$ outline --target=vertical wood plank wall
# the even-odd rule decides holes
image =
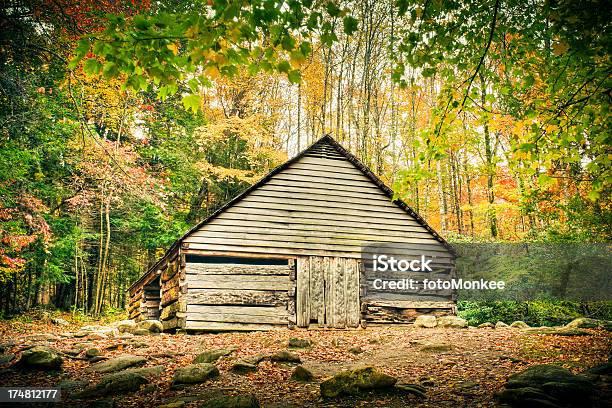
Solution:
[[[297,326],[302,327],[307,327],[312,323],[316,323],[321,326],[340,328],[351,327],[358,327],[360,320],[360,310],[358,289],[359,285],[358,260],[349,258],[311,256],[297,258]]]

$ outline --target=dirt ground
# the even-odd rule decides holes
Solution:
[[[547,363],[557,364],[576,372],[607,361],[612,351],[612,336],[603,330],[590,330],[588,336],[564,336],[532,334],[519,329],[421,329],[408,326],[384,327],[350,330],[283,330],[263,332],[204,334],[168,334],[102,339],[63,337],[60,333],[78,331],[76,326],[60,327],[40,322],[19,323],[4,322],[0,324],[0,345],[5,344],[5,353],[18,354],[32,344],[42,344],[60,350],[82,347],[100,349],[106,358],[126,354],[140,355],[148,359],[146,366],[163,365],[166,371],[152,381],[153,386],[144,386],[136,393],[112,396],[116,407],[158,406],[181,399],[186,401],[186,407],[195,407],[215,393],[234,394],[253,394],[264,407],[483,407],[496,406],[494,395],[503,385],[508,376],[531,365]],[[321,400],[318,387],[322,380],[341,370],[369,365],[398,378],[400,383],[416,383],[426,385],[426,398],[401,394],[396,391],[367,393],[359,398]],[[0,367],[0,386],[53,386],[66,379],[88,380],[92,385],[101,375],[84,371],[91,364],[80,356],[70,358],[64,357],[63,371],[57,373],[31,372],[11,369],[9,364]],[[313,372],[316,379],[308,384],[289,380],[294,365],[261,361],[256,372],[240,375],[230,371],[231,363],[239,358],[285,350],[291,337],[310,340],[314,344],[308,348],[290,350],[302,358],[302,365]],[[239,347],[231,356],[222,358],[216,364],[222,374],[216,379],[180,390],[172,390],[169,383],[176,368],[190,364],[199,352],[233,346]],[[92,406],[92,401],[77,401],[66,399],[62,406]],[[59,337],[45,340],[40,333],[52,333]],[[355,354],[354,347],[361,347],[362,353]]]

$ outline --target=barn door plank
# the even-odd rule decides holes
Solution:
[[[357,259],[346,259],[346,267],[345,271],[346,275],[346,307],[347,319],[346,323],[348,327],[358,327],[360,319],[359,282],[359,267]]]
[[[324,294],[323,257],[313,256],[310,259],[310,296],[311,300],[310,311],[310,319],[317,319],[319,326],[323,326],[325,322]]]
[[[325,290],[324,294],[325,314],[325,324],[330,327],[334,327],[334,311],[333,298],[334,288],[333,281],[334,271],[336,263],[337,258],[324,257],[324,268]]]
[[[310,320],[310,259],[307,257],[299,257],[297,260],[297,298],[296,305],[297,323],[298,327],[308,327]]]
[[[334,273],[334,289],[333,296],[335,316],[334,323],[334,327],[339,328],[346,328],[346,304],[345,299],[346,295],[345,272],[345,258],[336,258]]]

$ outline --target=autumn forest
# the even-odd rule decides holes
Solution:
[[[385,0],[291,1],[178,1],[6,0],[0,7],[0,316],[8,317],[43,304],[96,316],[125,308],[125,291],[180,235],[273,169],[327,133],[353,153],[450,242],[609,242],[612,232],[612,142],[610,103],[612,98],[611,11],[607,2],[530,0],[442,1]]]

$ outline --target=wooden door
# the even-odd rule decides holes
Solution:
[[[310,256],[297,258],[297,279],[296,302],[297,326],[302,327],[307,327],[312,323],[316,323],[322,326],[341,328],[348,327],[358,327],[360,319],[359,294],[359,277],[358,260],[347,258]]]

